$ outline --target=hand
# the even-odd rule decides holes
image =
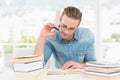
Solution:
[[[73,61],[69,61],[65,63],[62,67],[62,69],[69,69],[82,68],[82,69],[86,68],[86,67],[85,63],[78,63]]]
[[[57,30],[51,31],[55,26],[55,25],[51,23],[47,23],[49,24],[44,25],[40,33],[40,36],[45,38],[55,35],[57,31],[55,31]]]

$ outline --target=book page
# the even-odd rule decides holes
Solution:
[[[71,74],[79,74],[83,73],[83,70],[79,69],[68,69],[64,70],[60,69],[50,69],[52,70],[49,69],[47,74],[50,75],[58,75]]]
[[[65,74],[65,70],[59,69],[48,69],[48,70],[47,74],[50,75],[60,75]]]

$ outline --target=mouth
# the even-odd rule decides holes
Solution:
[[[69,36],[68,34],[62,33],[62,34],[65,38]]]

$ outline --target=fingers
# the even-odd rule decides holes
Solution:
[[[71,61],[67,62],[62,66],[63,71],[65,69],[76,69],[74,68],[86,69],[86,67],[85,63],[79,63]]]
[[[70,62],[66,62],[62,67],[63,71],[65,69],[68,69],[74,65],[72,61],[68,61]]]
[[[68,69],[69,69],[74,65],[69,65],[62,67],[63,70]]]
[[[51,35],[55,33],[56,33],[55,24],[51,23],[49,23],[45,25],[46,29]]]
[[[52,31],[51,31],[55,26],[55,25],[51,23],[48,23],[44,25],[40,33],[40,36],[42,36],[46,38],[51,36],[55,35],[57,31],[56,30]]]
[[[57,31],[55,30],[51,32],[50,31],[49,36],[51,36],[55,35]]]
[[[49,23],[45,25],[47,29],[49,29],[50,32],[51,30],[52,29],[56,26],[54,24],[50,23]]]
[[[74,65],[69,68],[70,69],[74,69],[78,68]]]

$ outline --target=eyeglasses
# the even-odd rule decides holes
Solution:
[[[73,31],[77,28],[67,28],[67,26],[63,24],[58,25],[60,26],[63,31],[69,30],[67,31],[71,32]]]

